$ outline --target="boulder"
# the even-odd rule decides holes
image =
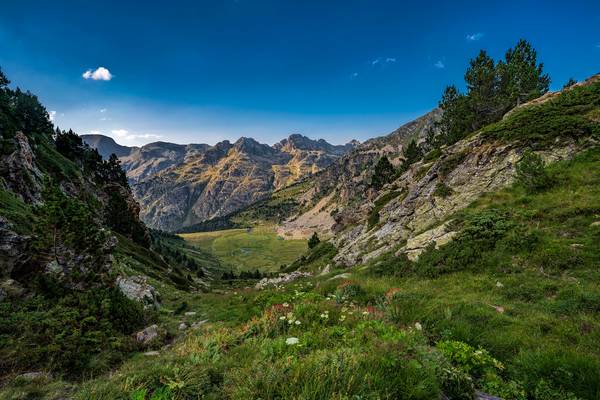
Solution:
[[[292,271],[294,272],[281,274],[277,277],[273,278],[264,278],[258,282],[255,286],[255,288],[261,290],[271,285],[276,285],[281,284],[288,283],[300,278],[311,276],[311,273],[307,272],[297,271]]]
[[[8,297],[16,298],[21,297],[25,293],[25,289],[21,285],[21,284],[13,279],[7,279],[0,282],[0,301]]]
[[[51,379],[51,374],[44,372],[37,371],[33,372],[29,372],[21,374],[16,377],[18,379],[30,381],[44,379]]]
[[[116,283],[121,292],[128,298],[139,302],[143,304],[145,308],[158,307],[160,295],[154,287],[147,283],[147,277],[139,275],[141,276],[121,277],[117,278]]]
[[[331,268],[330,264],[327,264],[320,273],[319,275],[322,276],[328,274],[330,272],[330,268]]]
[[[206,319],[204,320],[198,321],[193,323],[191,326],[193,328],[197,328],[203,325],[209,321],[210,320]]]
[[[138,332],[135,335],[136,340],[140,343],[147,344],[151,342],[159,336],[158,327],[156,324],[152,324],[154,325],[149,326]]]

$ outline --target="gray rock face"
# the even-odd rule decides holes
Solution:
[[[12,225],[7,220],[0,216],[0,278],[10,276],[10,275],[14,268],[24,263],[28,260],[30,255],[27,250],[29,243],[29,237],[20,235],[12,230]]]
[[[132,276],[130,277],[117,277],[116,283],[121,292],[128,298],[139,302],[143,304],[145,308],[156,307],[159,305],[159,300],[160,296],[157,290],[152,286],[147,283],[147,277],[143,276]]]
[[[135,334],[135,338],[139,343],[148,344],[158,337],[159,335],[158,326],[155,324],[152,325],[147,327],[140,331]]]
[[[445,149],[442,156],[431,164],[416,163],[390,186],[404,190],[406,195],[397,197],[384,206],[380,213],[380,223],[370,231],[364,223],[358,235],[356,230],[346,231],[335,240],[340,249],[334,261],[342,265],[352,265],[369,260],[389,251],[405,252],[410,258],[415,259],[429,243],[435,242],[438,246],[450,240],[454,234],[446,225],[438,228],[438,225],[485,193],[496,190],[513,182],[516,164],[522,156],[523,148],[517,144],[492,143],[480,135],[461,141]],[[549,162],[571,157],[578,149],[579,145],[573,142],[565,142],[539,154]],[[446,197],[435,196],[436,188],[441,182],[452,189],[452,194]],[[407,244],[399,248],[403,241]]]
[[[35,163],[36,158],[27,138],[22,132],[18,131],[15,135],[15,140],[16,148],[14,152],[6,156],[0,157],[0,174],[4,179],[4,183],[8,188],[21,197],[25,202],[32,203],[36,203],[40,201],[41,195],[43,175]]]

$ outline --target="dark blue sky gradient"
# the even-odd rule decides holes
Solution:
[[[118,137],[123,144],[142,143],[159,139],[180,142],[209,142],[249,135],[269,144],[295,131],[339,143],[355,137],[361,140],[394,130],[398,125],[435,107],[445,84],[461,82],[468,60],[484,47],[497,59],[522,36],[533,43],[553,80],[552,88],[559,88],[571,75],[579,80],[600,71],[600,1],[417,1],[298,1],[272,0],[164,1],[88,1],[4,1],[0,13],[0,64],[14,84],[37,93],[50,110],[56,111],[56,121],[62,128],[73,128],[82,133],[96,131],[111,135],[113,130],[128,130],[130,137]],[[84,70],[106,66],[115,77],[109,82],[86,80],[81,77]],[[467,40],[467,35],[480,34],[477,40]]]

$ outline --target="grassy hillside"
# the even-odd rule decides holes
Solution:
[[[253,228],[191,233],[181,235],[188,243],[217,258],[225,268],[229,268],[236,272],[258,270],[262,272],[273,272],[278,271],[281,265],[291,263],[307,249],[305,240],[284,240],[277,235],[271,226],[258,226]]]
[[[517,185],[485,196],[455,218],[462,234],[455,241],[438,249],[429,249],[415,263],[387,255],[373,262],[263,291],[239,288],[199,296],[173,289],[167,291],[166,311],[160,314],[165,321],[177,321],[171,310],[181,301],[209,323],[189,331],[171,347],[154,356],[139,355],[125,362],[115,373],[70,387],[60,381],[34,387],[28,382],[15,383],[1,391],[0,398],[25,398],[25,393],[34,391],[41,395],[72,393],[75,399],[186,399],[190,398],[273,399],[377,398],[436,399],[442,393],[456,399],[470,399],[475,388],[508,399],[559,400],[594,399],[600,398],[600,285],[600,250],[600,149],[596,147],[571,160],[548,167],[552,186],[532,193]],[[305,269],[324,264],[333,255],[321,244],[307,255]]]

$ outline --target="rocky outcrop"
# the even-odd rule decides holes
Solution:
[[[29,243],[29,237],[20,235],[12,230],[12,225],[4,218],[0,216],[0,278],[9,277],[15,268],[27,262],[30,257],[30,253],[27,251]]]
[[[141,205],[140,218],[151,227],[166,230],[175,230],[213,218],[229,214],[268,196],[274,191],[316,173],[331,164],[357,145],[356,141],[340,146],[332,145],[323,140],[312,140],[304,136],[296,134],[272,146],[262,144],[251,138],[242,137],[234,143],[224,141],[212,146],[204,144],[181,145],[162,142],[153,143],[137,148],[130,148],[129,152],[120,159],[130,181],[135,198]],[[83,136],[90,145],[111,147],[96,137]]]
[[[407,239],[406,245],[401,248],[395,255],[398,256],[405,253],[411,261],[415,261],[418,257],[426,248],[433,243],[436,249],[452,240],[458,232],[451,229],[451,225],[452,221],[448,221],[439,226]]]
[[[431,242],[438,246],[450,240],[455,233],[450,229],[448,224],[438,225],[444,222],[455,213],[468,205],[483,194],[504,187],[513,181],[516,164],[522,156],[524,148],[516,143],[511,144],[492,142],[479,134],[470,139],[461,141],[443,150],[443,155],[436,161],[428,164],[421,162],[415,164],[405,173],[389,186],[395,190],[406,190],[407,194],[391,200],[380,212],[380,223],[371,230],[365,222],[342,233],[335,241],[340,250],[334,260],[337,264],[350,265],[367,261],[387,252],[394,251],[407,254],[409,258],[415,259]],[[552,162],[570,157],[578,150],[580,145],[574,142],[560,142],[539,154],[547,161]],[[450,189],[450,194],[445,197],[438,195],[436,191],[440,184]]]
[[[158,325],[154,324],[149,326],[138,332],[134,335],[137,341],[138,342],[146,345],[150,343],[159,337],[159,330]]]
[[[298,279],[311,276],[311,273],[307,272],[298,271],[294,271],[286,274],[281,274],[277,277],[273,278],[264,278],[259,281],[255,286],[255,288],[261,290],[266,288],[269,286],[275,286],[288,283]]]
[[[15,150],[10,154],[0,157],[0,176],[4,178],[0,181],[0,185],[4,185],[6,189],[12,191],[23,199],[26,203],[38,203],[41,198],[43,175],[36,164],[36,157],[30,145],[26,135],[19,131],[14,136]]]
[[[143,304],[145,308],[157,307],[159,305],[160,295],[158,291],[151,285],[147,283],[148,278],[144,276],[132,276],[130,277],[118,277],[116,281],[117,286],[124,295],[128,298],[139,302]]]

